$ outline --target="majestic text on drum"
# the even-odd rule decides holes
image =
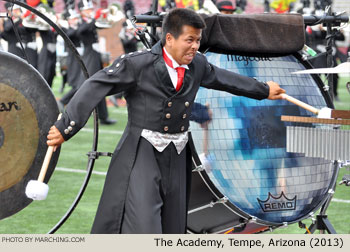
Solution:
[[[272,59],[268,57],[264,56],[252,56],[234,55],[227,55],[227,61],[245,62],[245,66],[246,66],[250,63],[249,62],[257,61],[255,62],[264,61],[272,61]]]

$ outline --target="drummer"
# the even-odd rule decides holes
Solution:
[[[121,56],[111,66],[100,71],[86,81],[69,103],[63,116],[50,130],[47,143],[51,146],[58,146],[72,137],[83,127],[96,104],[108,94],[114,94],[124,91],[128,106],[128,125],[118,145],[111,161],[104,188],[91,233],[185,233],[191,174],[191,150],[188,141],[192,141],[188,131],[191,109],[197,92],[200,86],[212,89],[222,90],[255,99],[281,99],[281,94],[285,92],[277,83],[271,81],[264,83],[217,67],[209,63],[204,55],[198,53],[202,31],[206,25],[202,18],[195,12],[189,9],[172,9],[163,20],[162,39],[149,50]]]

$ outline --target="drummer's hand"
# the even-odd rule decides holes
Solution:
[[[59,130],[54,126],[52,126],[47,136],[48,142],[47,140],[47,145],[50,146],[54,146],[54,151],[56,151],[57,147],[59,147],[64,141],[64,139]]]
[[[270,86],[269,95],[267,99],[274,100],[278,99],[282,99],[281,93],[282,94],[286,92],[286,91],[280,87],[278,83],[271,81],[267,81],[269,82],[265,82]]]

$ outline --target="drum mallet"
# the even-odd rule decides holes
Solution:
[[[45,200],[48,194],[49,189],[48,185],[44,183],[44,180],[49,164],[54,151],[55,146],[49,146],[46,153],[38,178],[38,180],[30,180],[28,183],[26,187],[25,193],[27,197],[32,199],[35,200]],[[61,115],[61,113],[58,118],[58,120],[60,119]]]
[[[318,118],[332,118],[332,109],[325,107],[321,109],[318,109],[299,100],[286,94],[282,94],[282,99],[284,99],[309,111],[317,115]]]

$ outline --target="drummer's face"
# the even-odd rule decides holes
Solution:
[[[200,45],[201,35],[202,30],[197,28],[191,27],[193,26],[184,25],[182,29],[182,33],[176,39],[172,34],[168,33],[166,36],[166,48],[167,50],[178,64],[181,65],[183,64],[186,65],[190,64],[195,56],[198,50]]]

